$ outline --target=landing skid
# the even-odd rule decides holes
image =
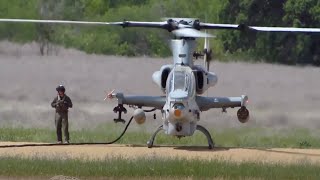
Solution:
[[[208,147],[209,149],[213,149],[214,147],[214,143],[210,134],[208,130],[202,126],[201,125],[197,125],[196,130],[198,130],[204,134],[207,138],[208,142]],[[162,130],[163,130],[163,126],[161,125],[155,132],[147,143],[148,148],[152,148],[153,146],[156,135]]]

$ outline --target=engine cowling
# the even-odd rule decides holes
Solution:
[[[154,72],[152,76],[153,82],[157,84],[161,89],[164,93],[166,89],[166,85],[168,77],[172,69],[172,65],[166,65],[161,67],[160,71],[158,71]]]
[[[194,70],[194,72],[196,83],[196,90],[197,94],[202,94],[206,91],[211,87],[215,86],[218,80],[218,79],[215,73],[209,72],[200,67],[196,67]]]
[[[241,123],[245,123],[248,122],[250,114],[248,109],[246,107],[242,107],[237,111],[237,115],[238,119]]]

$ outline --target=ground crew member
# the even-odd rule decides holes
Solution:
[[[72,102],[70,98],[65,94],[65,88],[63,85],[59,85],[56,89],[58,93],[57,98],[56,96],[51,104],[52,107],[56,109],[55,118],[56,133],[57,137],[57,141],[58,143],[62,143],[62,134],[61,127],[63,130],[65,139],[65,143],[69,143],[70,141],[69,137],[68,124],[68,109],[73,107]]]

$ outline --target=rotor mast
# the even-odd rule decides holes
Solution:
[[[175,39],[171,40],[171,49],[173,57],[173,64],[176,65],[184,65],[192,67],[193,65],[193,53],[195,49],[196,45],[195,39],[193,38],[183,38],[181,39]]]

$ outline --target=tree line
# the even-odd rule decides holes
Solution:
[[[0,18],[23,18],[46,19],[103,21],[139,20],[148,21],[158,21],[165,17],[196,17],[204,21],[215,23],[243,24],[261,26],[320,27],[320,2],[315,0],[195,0],[85,0],[13,0],[9,1],[0,1]],[[148,29],[123,29],[118,27],[61,25],[0,23],[0,38],[18,42],[38,41],[41,45],[39,50],[45,55],[52,44],[57,44],[82,50],[90,53],[135,56],[148,55],[146,56],[166,57],[171,55],[168,45],[170,34],[162,30]],[[211,42],[217,59],[226,60],[236,58],[249,61],[266,61],[271,63],[312,65],[320,66],[320,34],[274,33],[252,33],[236,31],[217,30],[210,32],[218,36]],[[203,47],[203,40],[199,40],[199,50]]]

